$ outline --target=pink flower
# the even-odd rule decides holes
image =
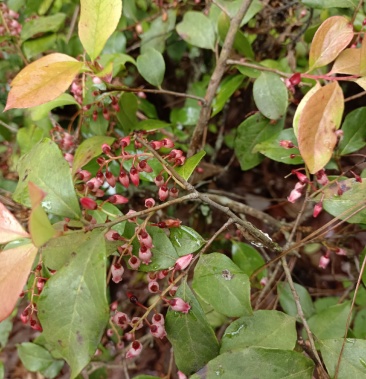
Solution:
[[[319,215],[323,208],[322,203],[323,202],[318,202],[314,207],[313,213],[313,217],[315,218]]]
[[[129,350],[127,351],[126,356],[127,360],[129,358],[137,357],[141,353],[142,349],[142,344],[137,340],[135,340],[130,346]]]
[[[166,138],[162,139],[162,140],[164,147],[169,148],[173,148],[174,146],[174,142],[171,140],[167,138]]]
[[[150,146],[155,150],[157,150],[161,148],[162,146],[163,148],[163,142],[161,141],[152,141],[151,143],[150,141]]]
[[[346,256],[347,254],[346,250],[342,248],[337,248],[336,247],[335,252],[337,255]]]
[[[126,172],[125,170],[121,169],[118,179],[121,184],[126,188],[130,187],[129,186],[130,181],[129,177]]]
[[[148,285],[148,289],[150,293],[158,293],[159,291],[159,286],[158,282],[154,281],[150,281]]]
[[[146,265],[150,263],[151,261],[152,253],[150,249],[143,245],[141,245],[138,253],[139,255],[140,260],[141,258],[142,263],[146,264]]]
[[[153,324],[151,325],[150,326],[150,331],[151,333],[154,337],[162,339],[163,338],[166,336],[166,332],[164,326],[159,324]]]
[[[188,313],[191,308],[191,306],[180,298],[177,297],[170,300],[169,301],[169,305],[171,306],[172,310],[184,313]]]
[[[146,172],[149,173],[153,172],[153,170],[147,162],[146,160],[143,160],[139,162],[138,165],[137,169],[140,171]]]
[[[109,241],[114,241],[119,240],[120,236],[119,233],[118,233],[114,230],[110,230],[105,234],[105,238]]]
[[[136,270],[140,267],[141,263],[141,261],[138,257],[134,256],[132,256],[128,261],[129,266],[130,264],[131,269]]]
[[[129,323],[130,323],[130,320],[126,314],[122,312],[116,312],[114,316],[112,317],[112,321],[117,325],[124,329],[126,329],[127,328]]]
[[[97,178],[93,178],[88,181],[87,182],[86,184],[91,191],[96,191],[103,183],[102,181]]]
[[[169,192],[168,188],[164,183],[159,189],[158,194],[160,201],[164,201],[168,198],[169,194]]]
[[[307,183],[309,182],[309,178],[308,180],[307,176],[296,170],[292,170],[291,173],[297,176],[298,179],[300,183]]]
[[[329,180],[324,170],[325,169],[320,169],[315,175],[316,179],[319,184],[323,186],[329,183]]]
[[[302,190],[306,184],[298,182],[299,183],[296,183],[295,187],[291,192],[289,196],[287,198],[289,202],[294,203],[297,199],[301,197],[302,193]]]
[[[81,170],[79,171],[78,171],[77,175],[77,179],[86,182],[84,181],[88,181],[91,177],[91,173],[89,171],[85,170]]]
[[[170,197],[175,198],[177,198],[179,194],[179,192],[178,188],[174,187],[170,189],[169,193]]]
[[[150,208],[154,206],[155,204],[155,200],[153,198],[149,198],[145,200],[145,206],[146,208]]]
[[[183,372],[179,371],[177,372],[178,376],[178,379],[187,379],[187,377]]]
[[[133,317],[131,321],[131,325],[136,329],[134,330],[138,330],[142,328],[143,327],[143,323],[140,318],[141,317]]]
[[[108,184],[112,187],[115,187],[116,183],[116,177],[109,171],[105,173],[106,180]]]
[[[183,256],[178,259],[175,264],[174,269],[178,271],[179,270],[183,270],[189,265],[193,258],[193,254],[189,254],[184,256]]]
[[[165,324],[165,320],[163,315],[161,313],[157,313],[153,315],[152,319],[152,323],[155,324],[163,325]]]
[[[124,137],[119,140],[119,143],[122,148],[123,148],[127,147],[130,143],[130,137],[128,136],[126,137]]]
[[[330,258],[326,255],[325,255],[321,257],[319,263],[319,267],[325,269],[328,265],[330,261]]]
[[[130,178],[132,183],[136,186],[140,185],[139,184],[139,174],[138,170],[134,167],[133,166],[130,170]]]
[[[279,143],[280,146],[286,149],[289,149],[294,148],[294,145],[292,141],[288,140],[280,140]]]
[[[124,272],[124,270],[123,266],[119,263],[114,263],[111,268],[112,280],[113,282],[118,283],[122,281],[122,277]]]
[[[159,187],[160,187],[165,184],[164,177],[161,175],[157,175],[155,179],[154,180],[155,184]]]
[[[92,199],[87,197],[84,197],[80,199],[81,206],[85,209],[89,210],[93,210],[97,209],[98,206],[96,202]]]
[[[146,232],[146,230],[142,230],[137,236],[138,239],[140,243],[141,244],[145,245],[148,248],[152,248],[153,246],[153,242],[151,237],[149,233]]]

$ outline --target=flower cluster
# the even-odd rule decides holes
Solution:
[[[0,3],[0,9],[2,13],[3,17],[4,22],[5,21],[6,25],[2,24],[0,26],[0,36],[5,36],[10,34],[10,36],[20,36],[22,30],[22,26],[18,21],[19,17],[18,13],[8,8],[8,7],[4,2]]]

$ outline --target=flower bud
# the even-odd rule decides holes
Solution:
[[[172,309],[172,310],[184,313],[188,313],[191,308],[191,306],[180,298],[177,297],[170,300],[169,299],[169,304]]]
[[[307,176],[296,170],[292,170],[291,173],[297,176],[298,179],[300,183],[307,183],[309,182],[309,178],[308,180]]]
[[[150,249],[143,245],[141,245],[138,253],[139,257],[143,263],[147,265],[147,264],[151,263],[151,261],[152,253]]]
[[[80,199],[81,206],[85,209],[90,210],[96,210],[98,206],[96,202],[92,199],[87,197],[84,197]]]
[[[108,171],[105,173],[105,177],[107,182],[111,187],[115,187],[116,183],[116,177],[109,171]]]
[[[150,208],[154,206],[155,204],[155,200],[153,198],[149,198],[145,200],[145,206],[146,208]]]
[[[133,166],[130,170],[130,178],[132,183],[136,186],[140,185],[139,184],[139,174],[138,170],[134,167]]]
[[[113,195],[109,197],[108,202],[110,202],[112,204],[124,204],[128,202],[129,200],[125,197],[121,195]]]
[[[149,233],[146,232],[146,230],[142,230],[137,236],[140,243],[140,244],[144,245],[148,248],[152,248],[153,247],[153,243],[152,238]]]
[[[163,185],[159,188],[158,194],[160,201],[164,201],[168,198],[169,194],[169,192],[168,188],[165,184]]]
[[[141,261],[138,257],[134,256],[132,256],[128,261],[129,266],[130,264],[131,269],[136,270],[140,267],[141,263]]]
[[[157,313],[153,315],[152,319],[152,323],[155,324],[163,325],[165,324],[165,320],[163,315],[161,313]]]
[[[178,188],[174,187],[170,189],[169,193],[170,197],[175,198],[177,198],[179,194],[179,192]]]
[[[314,207],[313,213],[313,217],[315,218],[319,215],[323,208],[322,202],[318,202]]]
[[[130,182],[129,177],[125,170],[121,169],[118,179],[121,184],[126,188],[128,188]]]
[[[165,181],[163,176],[162,175],[158,175],[154,180],[155,184],[159,187],[162,187],[160,186],[164,185]]]
[[[149,173],[153,172],[153,170],[147,162],[146,160],[143,160],[139,162],[138,165],[137,169],[140,171],[146,172]]]
[[[174,142],[171,140],[167,138],[163,138],[165,139],[162,139],[163,145],[166,148],[173,148],[174,146]]]
[[[295,147],[292,141],[288,140],[280,140],[279,143],[280,146],[286,149],[290,149]]]
[[[163,142],[161,141],[152,141],[151,143],[150,141],[150,146],[155,150],[157,150],[161,148],[162,146],[163,148]]]
[[[119,141],[120,146],[123,148],[127,147],[130,143],[130,136],[126,136],[126,137],[121,138]]]
[[[159,291],[159,283],[155,281],[152,281],[148,283],[148,289],[150,293],[158,293]]]
[[[76,175],[77,179],[85,182],[89,180],[91,177],[91,173],[89,171],[85,170],[79,170],[77,174]]]
[[[295,187],[291,192],[289,196],[287,198],[289,202],[294,203],[297,199],[301,197],[302,193],[302,190],[306,184],[298,182],[299,183],[296,183]]]
[[[163,338],[166,336],[166,332],[164,326],[159,324],[153,324],[151,325],[150,326],[150,331],[151,333],[154,337],[162,339]]]
[[[325,269],[328,265],[330,261],[330,258],[326,255],[325,255],[321,257],[319,263],[319,267],[323,269]]]
[[[176,262],[174,266],[174,270],[178,271],[183,270],[189,265],[193,258],[193,254],[189,254],[184,256],[183,256],[179,258]]]
[[[107,155],[110,155],[111,151],[111,147],[107,144],[102,144],[101,148],[103,153]]]
[[[142,349],[142,344],[137,340],[135,340],[130,346],[129,350],[127,351],[126,356],[127,360],[129,358],[137,357],[141,353]]]

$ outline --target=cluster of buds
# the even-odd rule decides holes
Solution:
[[[8,6],[3,2],[1,3],[0,4],[0,9],[3,16],[3,21],[5,21],[6,25],[2,24],[0,26],[0,36],[5,36],[10,34],[10,36],[20,36],[22,29],[22,25],[17,21],[19,18],[19,14],[16,12],[8,8]]]
[[[83,90],[82,85],[81,78],[75,78],[71,85],[70,91],[77,102],[81,105],[83,102]]]
[[[57,144],[64,154],[66,160],[68,161],[73,160],[68,157],[75,150],[76,146],[76,142],[74,136],[64,130],[61,126],[57,125],[50,131],[50,133],[53,141]]]

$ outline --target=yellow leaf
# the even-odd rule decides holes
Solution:
[[[323,168],[329,161],[331,157],[337,141],[337,137],[335,132],[339,127],[341,123],[344,107],[344,99],[342,90],[336,81],[317,90],[308,100],[303,109],[300,117],[298,131],[298,145],[300,153],[306,164],[311,174],[313,174]]]
[[[0,202],[0,245],[17,239],[29,237],[28,233],[26,232],[15,218],[7,208]]]
[[[0,322],[10,315],[16,304],[20,294],[21,293],[26,282],[34,260],[37,253],[37,248],[32,244],[26,244],[18,247],[0,252],[0,300]]]
[[[68,89],[74,78],[79,72],[83,64],[75,59],[65,54],[56,53],[45,56],[25,67],[14,79],[11,84],[11,89],[9,93],[5,110],[16,108],[28,108],[43,104],[47,102],[55,99]]]
[[[331,71],[331,73],[337,73],[353,75],[360,75],[361,51],[361,49],[352,48],[348,48],[341,52],[335,61]]]
[[[345,49],[352,39],[354,34],[353,27],[345,17],[339,16],[334,16],[325,20],[320,26],[314,36],[309,53],[309,63],[310,71],[316,68],[324,66],[333,61],[340,53],[344,49]]]
[[[361,76],[365,76],[366,74],[366,39],[364,38],[363,37],[362,42],[360,56],[360,74]]]
[[[122,11],[122,0],[80,0],[81,6],[79,24],[78,28],[80,41],[88,54],[93,61],[98,57],[108,39],[117,27]]]

